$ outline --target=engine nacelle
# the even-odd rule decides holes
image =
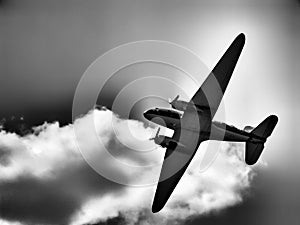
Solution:
[[[179,144],[179,146],[184,147],[182,144],[176,141],[169,137],[161,135],[160,135],[155,138],[154,139],[155,143],[159,145],[164,148],[175,149]]]
[[[163,147],[168,147],[171,140],[170,140],[171,138],[161,135],[159,135],[155,137],[154,140],[155,143],[162,146]]]
[[[172,108],[173,108],[180,111],[186,111],[187,107],[188,107],[188,103],[184,101],[178,100],[174,100],[176,101],[173,101],[170,103]]]
[[[175,149],[178,145],[182,147],[184,147],[185,146],[180,143],[176,141],[169,137],[163,135],[159,135],[160,129],[161,128],[159,128],[156,133],[155,137],[148,139],[150,140],[154,140],[155,143],[163,147],[164,148]]]
[[[201,112],[207,108],[203,107],[200,106],[196,105],[195,105],[192,103],[181,100],[177,100],[179,99],[179,95],[177,95],[173,101],[169,101],[169,103],[171,106],[173,108],[180,111],[186,111],[188,107],[196,109],[198,112]]]
[[[202,113],[201,114],[206,112],[210,112],[210,108],[206,106],[196,105],[195,105],[192,103],[181,100],[177,100],[179,99],[179,94],[173,101],[169,101],[170,104],[172,108],[173,108],[180,111],[186,111],[188,108],[196,110],[194,109],[196,109],[198,113]]]

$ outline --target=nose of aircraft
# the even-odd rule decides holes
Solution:
[[[146,119],[149,119],[149,110],[148,110],[144,112],[143,115]]]

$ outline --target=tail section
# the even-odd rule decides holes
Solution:
[[[278,121],[278,117],[274,115],[272,115],[268,117],[255,128],[250,133],[252,136],[249,141],[246,142],[246,148],[245,161],[248,165],[252,165],[256,163],[258,160],[263,150],[266,139],[270,136],[274,129]]]

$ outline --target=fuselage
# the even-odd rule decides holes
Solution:
[[[231,142],[245,142],[249,141],[255,143],[260,143],[266,141],[262,138],[254,135],[250,133],[227,124],[215,121],[210,121],[210,126],[208,126],[209,129],[204,130],[200,128],[201,135],[205,137],[208,140],[233,141]],[[144,113],[144,117],[149,120],[159,125],[175,130],[180,128],[181,123],[180,118],[181,120],[182,113],[176,110],[156,108],[155,109],[151,109],[145,112]],[[199,113],[199,117],[204,116]]]
[[[147,111],[143,114],[146,119],[151,121],[159,125],[164,126],[171,129],[175,130],[175,129],[180,127],[180,119],[182,115],[183,114],[178,111],[169,109],[155,108],[156,109],[151,109]]]

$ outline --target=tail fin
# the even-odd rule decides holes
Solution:
[[[274,129],[278,121],[278,117],[274,115],[272,115],[268,117],[255,128],[251,131],[251,135],[252,134],[263,139],[263,141],[262,142],[254,143],[250,141],[246,142],[246,148],[245,161],[248,165],[252,165],[256,163],[258,160],[261,154],[264,147],[264,144],[267,138],[270,136]]]

